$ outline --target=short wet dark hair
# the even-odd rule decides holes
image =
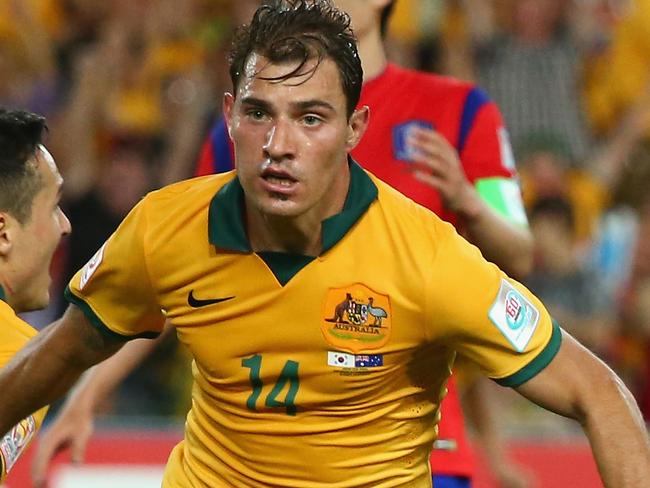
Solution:
[[[21,110],[11,110],[0,108],[0,210],[9,213],[22,224],[30,221],[33,199],[41,188],[43,183],[34,160],[38,146],[41,144],[47,128],[45,118],[37,114]]]
[[[336,8],[330,0],[270,0],[257,9],[250,24],[239,27],[235,33],[230,54],[230,75],[234,91],[237,91],[247,61],[251,54],[255,53],[266,58],[272,63],[299,62],[298,67],[279,78],[270,79],[278,82],[307,75],[309,79],[324,59],[330,58],[337,66],[346,100],[347,116],[351,115],[358,104],[363,80],[363,73],[356,40],[351,28],[349,15]],[[317,65],[308,72],[302,71],[306,63],[313,58],[317,59]]]

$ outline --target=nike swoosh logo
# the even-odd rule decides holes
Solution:
[[[187,299],[189,305],[194,308],[198,308],[227,301],[236,298],[233,296],[220,298],[206,299],[199,299],[194,296],[194,290],[191,290],[188,295],[188,301]]]

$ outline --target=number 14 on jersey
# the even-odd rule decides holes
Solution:
[[[295,403],[295,398],[299,388],[299,379],[298,375],[299,363],[289,359],[285,364],[279,376],[272,389],[265,399],[264,406],[272,408],[285,408],[287,415],[295,416],[297,411]],[[255,355],[248,358],[242,359],[242,366],[251,370],[249,376],[252,388],[252,392],[246,402],[247,408],[253,411],[257,411],[257,403],[264,386],[260,376],[260,372],[262,367],[262,355]],[[278,400],[278,396],[285,390],[287,383],[289,384],[288,391],[284,400]]]

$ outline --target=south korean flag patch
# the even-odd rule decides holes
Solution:
[[[496,298],[488,314],[488,317],[512,345],[517,352],[522,353],[525,349],[533,335],[539,320],[539,312],[535,306],[518,290],[506,280],[502,279],[500,288]]]

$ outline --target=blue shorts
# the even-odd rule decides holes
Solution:
[[[462,476],[435,475],[432,476],[433,482],[433,488],[471,488],[471,482],[470,478]]]

